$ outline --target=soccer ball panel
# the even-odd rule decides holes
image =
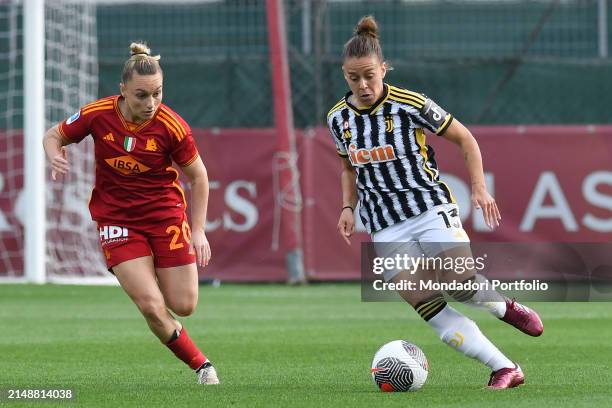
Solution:
[[[374,357],[372,364],[372,377],[377,386],[383,391],[389,392],[404,391],[415,391],[422,387],[426,380],[429,366],[425,355],[419,347],[411,343],[401,340],[396,340],[383,345],[377,352]]]
[[[410,366],[398,358],[392,357],[385,357],[378,362],[375,368],[372,369],[374,380],[382,391],[388,392],[401,391],[408,391],[413,383],[413,373]]]

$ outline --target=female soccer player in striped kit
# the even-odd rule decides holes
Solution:
[[[447,185],[439,179],[433,149],[425,144],[424,128],[457,145],[463,153],[472,184],[472,201],[476,209],[481,208],[486,222],[491,228],[498,224],[500,216],[496,203],[485,187],[481,155],[476,141],[467,128],[433,101],[422,94],[383,83],[387,68],[378,38],[378,27],[373,17],[367,16],[359,21],[353,37],[344,45],[342,69],[350,90],[329,112],[327,122],[343,166],[341,177],[343,204],[338,224],[339,233],[348,242],[354,230],[354,209],[359,201],[361,219],[371,236],[379,256],[390,248],[376,243],[395,243],[391,256],[400,253],[416,256],[470,256],[469,239],[462,227],[456,203]],[[476,324],[446,303],[442,293],[430,290],[400,292],[445,343],[466,355],[480,361],[492,370],[488,386],[494,389],[512,388],[525,382],[522,370],[485,337]],[[531,336],[539,336],[543,330],[541,320],[535,312],[491,290],[482,289],[448,292],[457,300],[486,309],[499,318]],[[421,271],[412,276],[406,271],[395,270],[385,274],[385,279],[393,281],[423,279],[433,276],[434,271]],[[462,275],[460,282],[487,282],[485,277],[472,271],[467,275]],[[457,279],[457,275],[446,271],[435,271],[445,279]]]
[[[52,178],[70,171],[64,145],[79,142],[91,133],[95,144],[96,178],[89,206],[93,220],[98,224],[101,245],[109,270],[114,273],[122,287],[141,312],[153,333],[180,359],[196,372],[200,384],[219,384],[215,369],[190,338],[185,328],[170,312],[180,316],[190,316],[198,303],[198,276],[197,265],[206,266],[211,258],[211,250],[205,234],[205,223],[209,189],[207,172],[198,152],[188,124],[176,113],[162,103],[163,74],[157,56],[152,56],[146,44],[131,43],[131,56],[124,64],[120,86],[120,94],[104,98],[84,106],[74,115],[47,131],[43,144],[52,168]],[[184,192],[178,183],[178,173],[172,166],[172,161],[179,165],[191,183],[193,233],[187,221]]]

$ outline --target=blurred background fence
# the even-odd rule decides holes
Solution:
[[[359,18],[372,13],[379,21],[385,57],[395,69],[387,78],[391,82],[426,93],[468,124],[531,124],[610,123],[608,108],[612,102],[609,49],[611,8],[599,0],[467,0],[357,1],[291,0],[286,2],[295,124],[300,128],[323,124],[325,113],[347,90],[340,69],[342,47]],[[120,66],[126,57],[126,44],[135,39],[146,39],[162,58],[167,74],[166,98],[197,127],[269,127],[272,123],[265,1],[235,0],[179,4],[97,4],[98,51],[100,66],[100,95],[116,92]]]
[[[392,0],[366,1],[326,0],[287,0],[285,4],[290,54],[295,123],[300,128],[324,124],[325,113],[346,90],[340,68],[342,47],[360,17],[370,13],[379,20],[385,56],[394,70],[388,78],[390,82],[426,93],[468,124],[535,124],[610,123],[607,107],[612,103],[609,53],[611,8],[606,0]],[[196,127],[269,127],[272,123],[270,76],[265,0],[142,1],[86,0],[87,15],[96,35],[81,42],[57,43],[83,55],[97,54],[99,65],[99,95],[116,94],[121,66],[127,56],[129,43],[134,40],[147,40],[155,53],[161,54],[166,76],[166,99]],[[21,41],[21,35],[11,37],[10,24],[21,29],[20,2],[3,0],[0,4],[0,108],[7,110],[7,88],[19,85],[20,77],[11,77],[11,65],[20,66],[20,53],[10,56],[10,50]],[[73,20],[61,18],[59,28]],[[53,121],[61,119],[63,112],[54,116]],[[0,119],[8,128],[5,116]]]

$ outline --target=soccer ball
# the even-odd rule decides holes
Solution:
[[[413,344],[402,340],[395,340],[384,345],[377,351],[373,359],[371,371],[373,379],[377,386],[384,392],[396,392],[415,391],[421,388],[425,382],[427,378],[429,366],[425,355],[420,348]]]

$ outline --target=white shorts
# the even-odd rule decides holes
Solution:
[[[471,241],[462,226],[457,204],[443,204],[435,207],[419,215],[390,226],[371,235],[377,257],[394,257],[399,254],[401,256],[407,255],[411,257],[434,257],[449,249],[465,245]],[[383,274],[384,280],[389,281],[402,270],[396,269],[394,270],[386,270]]]

